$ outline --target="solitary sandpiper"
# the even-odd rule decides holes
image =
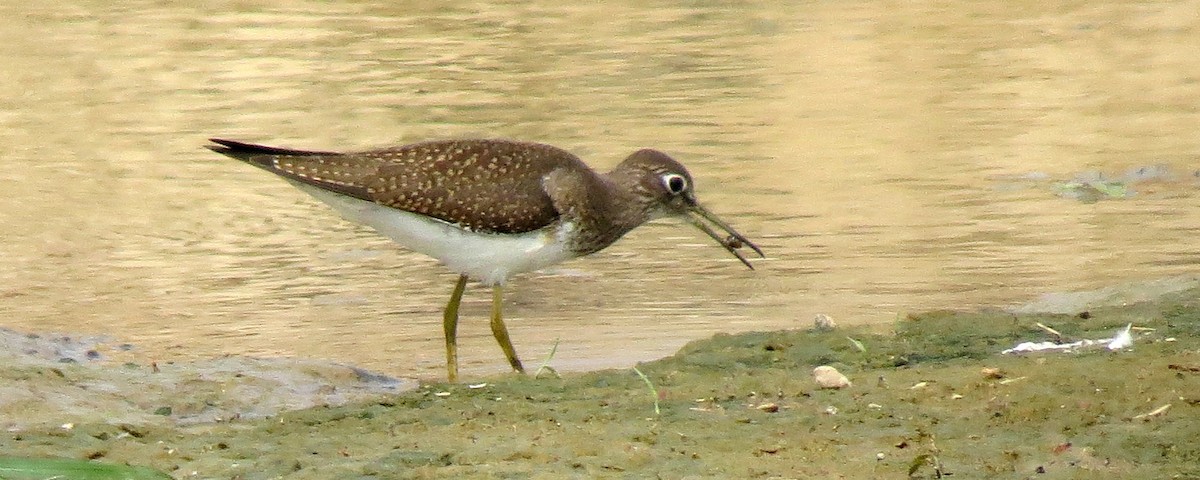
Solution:
[[[671,216],[685,218],[752,269],[751,263],[737,250],[746,245],[762,257],[760,248],[696,202],[692,178],[684,166],[658,150],[645,149],[634,152],[609,173],[597,174],[573,154],[550,145],[504,140],[456,140],[432,141],[382,149],[345,153],[288,149],[213,138],[209,149],[279,175],[301,190],[330,205],[346,219],[366,225],[407,248],[431,256],[460,275],[444,312],[443,321],[449,381],[458,381],[456,332],[460,301],[469,278],[493,287],[491,329],[514,371],[524,372],[502,318],[502,287],[509,277],[602,250],[636,227],[651,220]],[[704,221],[724,231],[725,238]]]

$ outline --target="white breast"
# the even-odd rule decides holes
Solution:
[[[516,235],[502,235],[467,231],[446,222],[334,193],[309,185],[289,180],[296,187],[329,205],[348,220],[372,227],[381,234],[410,249],[434,257],[453,271],[490,285],[501,284],[514,274],[536,270],[574,257],[563,241],[564,235],[569,228],[552,229],[548,228]]]

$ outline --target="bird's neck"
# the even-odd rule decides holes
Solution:
[[[573,249],[580,255],[586,255],[600,250],[610,245],[627,233],[652,218],[638,196],[639,183],[636,177],[618,169],[592,178],[597,183],[583,203],[581,214],[569,219],[579,231]]]

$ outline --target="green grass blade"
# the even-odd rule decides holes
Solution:
[[[543,371],[546,371],[558,378],[562,378],[561,377],[554,368],[549,366],[549,364],[555,356],[560,339],[556,338],[551,350],[542,363],[534,373],[533,378],[537,378],[541,375]]]
[[[655,386],[647,376],[636,367],[633,367],[633,371],[644,381],[654,399],[654,411],[656,416],[661,414],[659,402],[659,394]]]

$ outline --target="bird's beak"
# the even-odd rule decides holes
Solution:
[[[691,223],[711,238],[717,242],[749,268],[753,270],[753,266],[741,253],[738,249],[746,245],[761,257],[766,258],[760,248],[744,236],[693,200],[689,203],[683,216]],[[728,235],[724,237],[704,222],[709,222]]]

